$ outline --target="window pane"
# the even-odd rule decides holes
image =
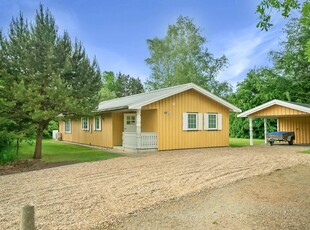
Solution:
[[[135,116],[131,116],[131,124],[134,125],[135,123]]]
[[[101,117],[100,116],[96,116],[95,119],[95,130],[100,130],[101,129],[100,125]]]
[[[65,123],[65,132],[71,132],[71,121],[70,120],[66,120]]]
[[[197,114],[188,114],[188,129],[196,129],[197,127]]]
[[[88,130],[88,119],[83,117],[82,120],[82,129],[84,130]]]
[[[217,127],[216,123],[217,125],[216,118],[216,114],[209,114],[208,117],[208,128],[211,129],[216,129]]]

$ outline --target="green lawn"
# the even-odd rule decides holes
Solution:
[[[120,156],[119,154],[107,152],[101,149],[97,149],[88,147],[65,143],[52,140],[43,140],[42,156],[42,160],[46,162],[88,162],[92,161],[103,160]],[[34,148],[34,143],[30,144],[26,142],[22,142],[20,149],[20,152],[18,158],[20,160],[32,159]]]
[[[249,139],[237,138],[230,138],[230,146],[233,147],[239,147],[250,146],[250,141]],[[253,142],[254,145],[262,145],[264,144],[264,140],[262,139],[254,139]]]
[[[310,150],[305,150],[307,151],[303,151],[305,152],[303,153],[310,154]]]

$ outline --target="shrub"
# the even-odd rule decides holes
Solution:
[[[7,147],[0,150],[0,163],[3,164],[10,162],[11,162],[15,161],[17,156],[16,157],[16,152],[13,150],[15,149],[10,146],[7,146]]]
[[[50,121],[48,126],[43,132],[43,137],[46,138],[52,138],[52,131],[54,130],[58,130],[58,122],[56,121]]]

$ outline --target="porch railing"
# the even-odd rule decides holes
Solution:
[[[138,147],[138,140],[137,142],[138,136],[136,132],[123,132],[123,146],[124,148],[139,149],[152,149],[157,148],[157,133],[155,132],[142,132],[141,135],[141,145],[142,146]]]

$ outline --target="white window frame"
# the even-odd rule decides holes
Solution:
[[[64,133],[71,133],[71,129],[72,125],[71,124],[71,119],[68,119],[64,121]],[[69,128],[69,129],[66,128],[70,127]],[[68,123],[68,127],[67,125]]]
[[[99,116],[95,116],[94,119],[94,130],[97,131],[101,131],[102,129],[102,119],[101,115],[97,115]],[[97,125],[97,119],[99,119],[98,128]]]
[[[184,112],[183,115],[183,130],[192,131],[202,130],[202,121],[203,123],[202,117],[202,113],[194,112]],[[194,128],[190,128],[189,125],[188,118],[189,120],[189,115],[195,115],[196,117],[196,127]]]
[[[222,114],[218,113],[205,113],[204,116],[204,130],[222,130]],[[215,116],[215,121],[216,127],[210,127],[210,122],[209,124],[210,118],[210,116]]]
[[[88,131],[89,129],[89,118],[87,117],[81,117],[81,129],[84,131]],[[84,125],[84,121],[86,121],[86,128]]]

